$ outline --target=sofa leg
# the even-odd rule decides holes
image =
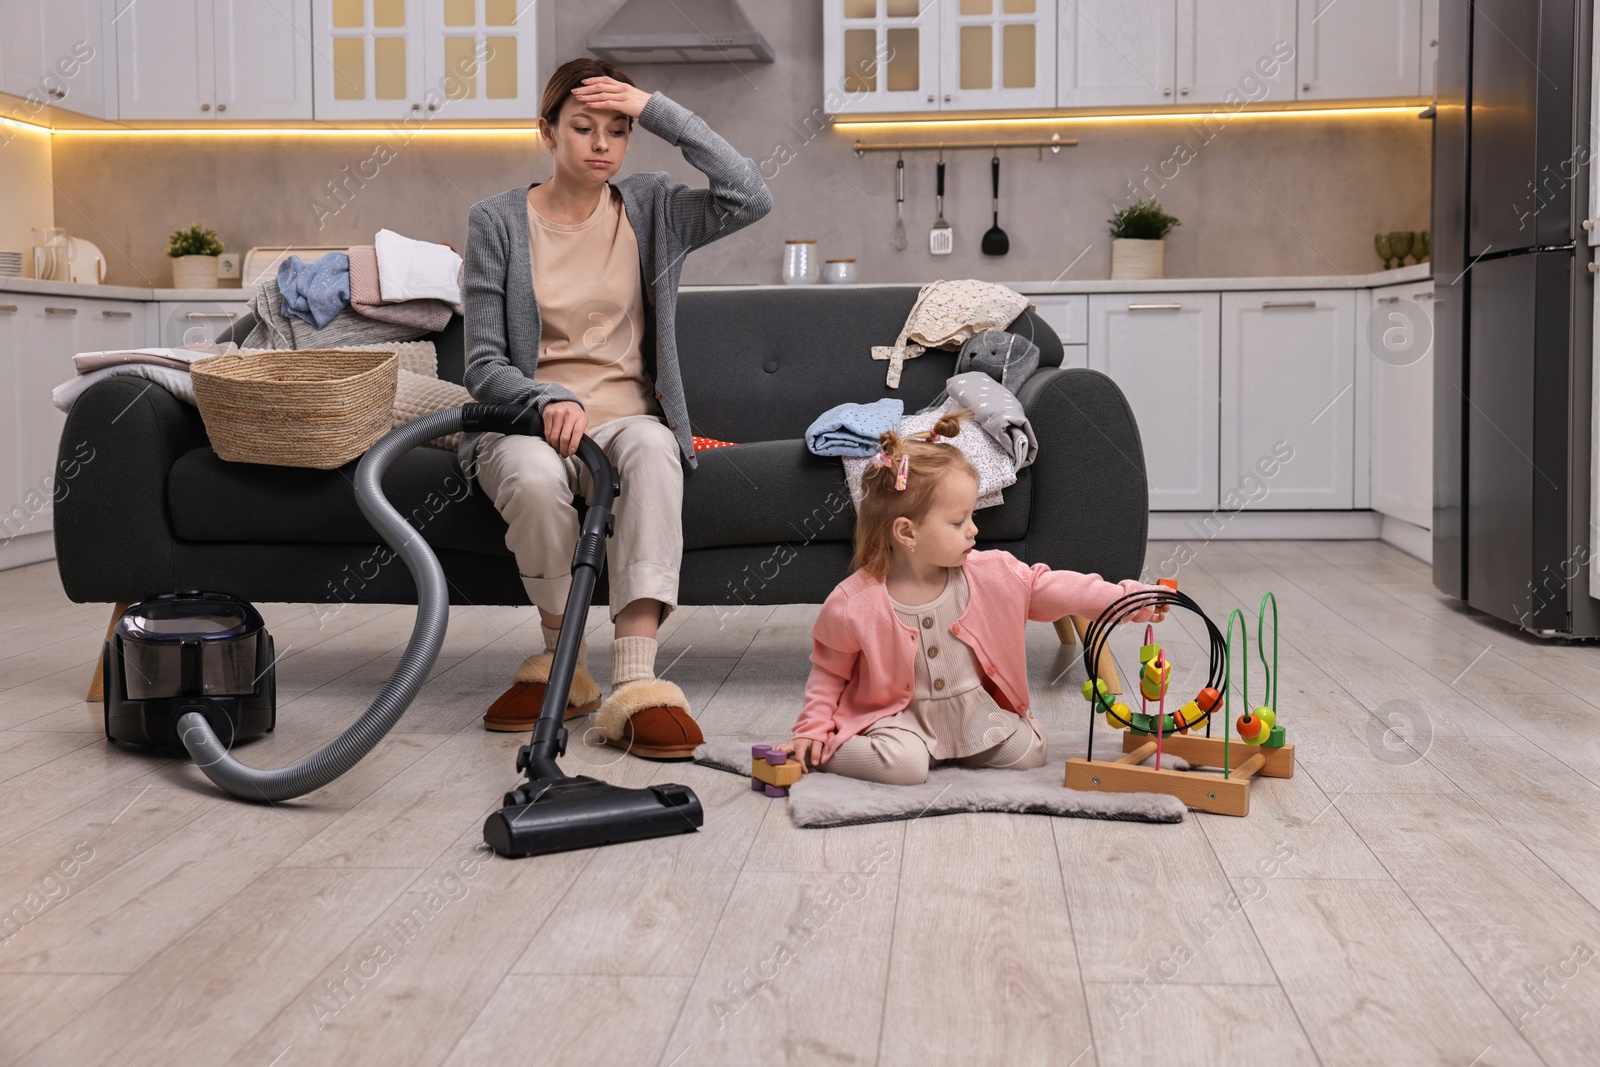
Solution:
[[[1081,640],[1091,621],[1083,617],[1068,615],[1056,620],[1053,624],[1063,647],[1074,644],[1076,640]],[[1099,658],[1098,677],[1106,683],[1108,692],[1119,695],[1123,690],[1109,645],[1102,650]]]
[[[90,703],[102,703],[104,698],[103,657],[97,649],[91,682],[85,700]],[[109,640],[117,622],[130,605],[126,602],[115,603],[107,628],[104,640]]]

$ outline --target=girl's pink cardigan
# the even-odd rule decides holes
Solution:
[[[812,666],[794,735],[824,742],[824,762],[847,740],[878,720],[904,710],[911,698],[919,636],[894,613],[884,581],[858,571],[841,583],[826,600],[813,628]],[[985,676],[985,686],[1000,706],[1026,717],[1029,706],[1025,635],[1026,620],[1052,621],[1069,614],[1094,618],[1120,596],[1151,588],[1133,579],[1111,584],[1094,575],[1052,570],[1041,563],[1030,567],[1003,550],[970,552],[963,566],[970,593],[967,610],[950,628],[950,635],[970,646]]]

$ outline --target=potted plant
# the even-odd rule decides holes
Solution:
[[[217,258],[225,249],[213,230],[195,225],[174,231],[169,238],[168,256],[172,258],[174,287],[181,289],[218,289],[218,273]]]
[[[1118,211],[1108,220],[1113,241],[1111,278],[1116,279],[1143,279],[1164,277],[1164,237],[1174,227],[1180,224],[1178,219],[1165,213],[1158,201],[1140,199]]]

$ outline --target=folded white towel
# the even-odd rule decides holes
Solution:
[[[139,363],[130,363],[105,368],[76,376],[53,390],[52,399],[55,407],[64,412],[69,411],[77,398],[94,384],[106,378],[118,376],[142,377],[164,387],[178,399],[192,405],[196,403],[190,372],[169,367]]]
[[[463,262],[461,256],[445,245],[415,240],[382,228],[376,235],[375,241],[381,297],[385,303],[421,299],[438,299],[454,305],[461,303],[459,279]]]

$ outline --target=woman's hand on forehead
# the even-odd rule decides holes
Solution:
[[[573,96],[586,107],[593,109],[615,111],[634,119],[640,116],[651,95],[636,87],[609,77],[586,78],[581,85],[573,89]]]

